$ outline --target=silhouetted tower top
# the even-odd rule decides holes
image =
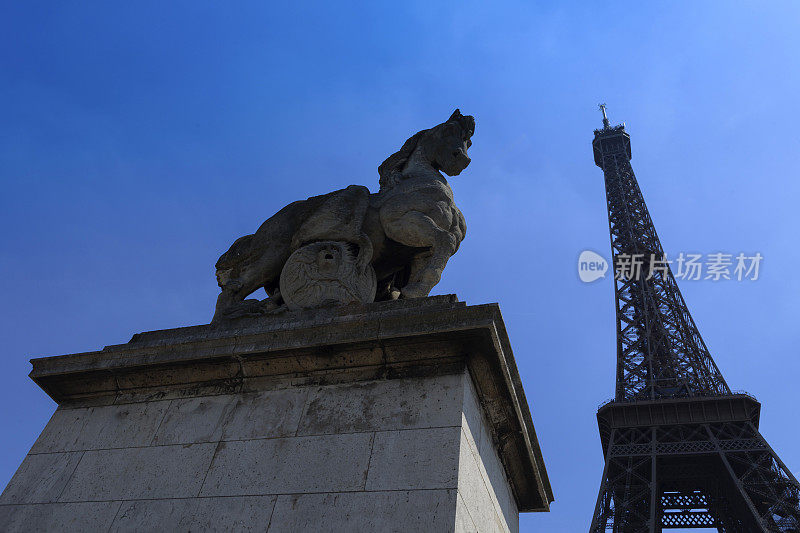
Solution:
[[[638,276],[615,280],[618,361],[616,395],[616,401],[730,394],[730,390],[709,353],[690,314],[670,269],[632,168],[630,137],[624,125],[610,126],[604,103],[599,106],[603,114],[603,128],[594,131],[593,149],[595,163],[604,170],[614,271],[627,270],[632,277],[636,273],[631,266],[639,262]]]
[[[614,154],[621,157],[626,157],[629,162],[631,158],[630,136],[625,130],[625,123],[612,127],[606,113],[606,104],[599,104],[603,117],[603,128],[594,131],[595,137],[593,143],[595,163],[600,167],[603,168],[602,158],[604,154]]]

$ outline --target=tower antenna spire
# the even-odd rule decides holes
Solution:
[[[598,105],[602,113],[603,117],[603,123],[604,129],[608,129],[610,126],[610,122],[608,118],[607,119],[606,106],[605,102]]]

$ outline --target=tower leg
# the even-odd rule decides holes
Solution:
[[[800,485],[760,433],[751,422],[706,425],[710,438],[717,448],[719,455],[747,506],[754,520],[764,532],[800,532]]]
[[[590,530],[592,533],[610,531],[617,533],[643,533],[656,531],[654,521],[655,513],[651,511],[651,502],[655,501],[653,475],[655,468],[655,458],[650,452],[652,448],[652,433],[650,429],[631,428],[612,431],[606,456],[606,462],[595,512]],[[640,449],[642,453],[636,454]]]
[[[590,528],[590,533],[598,533],[604,531],[609,516],[611,516],[611,500],[607,482],[608,476],[608,471],[610,462],[607,460],[604,465],[604,468],[601,480],[600,488],[592,521]],[[611,438],[609,442],[608,450],[606,450],[606,457],[608,457],[611,448],[610,443],[613,442],[615,430],[612,430]]]
[[[651,531],[661,533],[661,528],[660,515],[657,508],[658,489],[657,476],[657,437],[656,428],[651,428],[651,472],[650,495],[650,517],[649,522]]]

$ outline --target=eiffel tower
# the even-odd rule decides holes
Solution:
[[[759,432],[760,403],[748,394],[732,392],[712,358],[690,314],[668,264],[632,168],[630,138],[623,125],[611,126],[603,103],[603,128],[594,131],[594,160],[604,173],[613,260],[616,272],[627,271],[615,281],[617,348],[616,398],[598,408],[597,417],[605,461],[605,465],[590,532],[614,531],[618,533],[659,532],[663,529],[708,528],[723,532],[800,532],[799,483]],[[622,266],[625,262],[641,260],[640,272]]]

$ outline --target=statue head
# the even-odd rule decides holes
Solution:
[[[380,184],[382,189],[393,186],[396,180],[396,175],[402,173],[409,159],[417,149],[421,149],[425,158],[435,170],[442,171],[450,176],[455,176],[461,173],[471,162],[467,152],[472,143],[470,139],[474,132],[475,126],[474,116],[463,116],[457,108],[447,121],[430,129],[422,130],[407,140],[399,151],[389,157],[379,166]]]

